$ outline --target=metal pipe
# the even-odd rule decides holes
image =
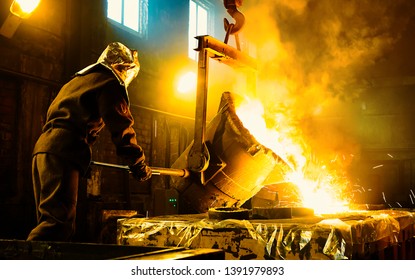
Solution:
[[[186,169],[176,169],[170,168],[154,167],[150,167],[152,171],[152,174],[157,175],[167,175],[181,177],[185,178],[189,177],[190,174],[188,170]]]
[[[171,168],[155,167],[150,167],[153,175],[167,175],[181,177],[185,178],[189,177],[190,173],[187,169],[175,169]],[[91,164],[97,166],[113,168],[125,170],[130,172],[130,170],[129,166],[125,165],[120,165],[108,163],[103,162],[91,161]]]

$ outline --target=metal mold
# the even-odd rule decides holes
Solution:
[[[248,209],[240,208],[228,207],[225,207],[221,208],[213,208],[209,209],[208,214],[209,219],[222,220],[231,219],[244,220],[248,220],[250,216],[250,213]]]

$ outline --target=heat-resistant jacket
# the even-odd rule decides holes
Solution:
[[[124,158],[127,164],[131,166],[140,161],[144,161],[144,154],[142,148],[137,144],[136,135],[133,127],[134,121],[129,108],[128,99],[125,87],[121,86],[112,72],[103,67],[96,67],[93,72],[83,75],[76,76],[66,84],[62,88],[48,109],[46,122],[39,138],[34,148],[33,154],[42,153],[51,153],[59,156],[78,165],[81,172],[86,172],[91,160],[91,147],[97,138],[101,130],[106,126],[109,130],[118,155]]]

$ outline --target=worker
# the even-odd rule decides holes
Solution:
[[[47,112],[47,117],[40,136],[33,150],[32,169],[33,184],[37,214],[37,225],[29,234],[26,240],[57,241],[70,241],[75,231],[75,225],[77,198],[79,178],[86,174],[91,161],[91,148],[104,126],[108,128],[117,153],[130,168],[133,177],[140,181],[144,181],[152,177],[151,169],[145,162],[145,157],[142,147],[137,143],[136,134],[133,128],[134,120],[129,108],[129,100],[127,88],[136,77],[140,69],[137,51],[130,49],[121,43],[115,42],[108,45],[95,63],[76,73],[72,79],[63,86],[51,104]]]

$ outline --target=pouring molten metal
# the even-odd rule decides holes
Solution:
[[[307,148],[297,130],[293,127],[289,125],[289,117],[282,114],[275,115],[273,119],[269,118],[265,119],[265,110],[263,105],[260,100],[246,97],[245,100],[236,106],[236,113],[246,129],[247,128],[256,140],[280,156],[284,161],[290,165],[293,171],[286,174],[285,179],[293,185],[292,191],[298,195],[302,205],[297,205],[314,209],[315,213],[323,214],[343,212],[349,210],[348,206],[349,202],[346,197],[346,191],[347,184],[342,177],[335,174],[335,171],[329,170],[326,165],[319,165],[312,161],[311,155],[307,155]]]

